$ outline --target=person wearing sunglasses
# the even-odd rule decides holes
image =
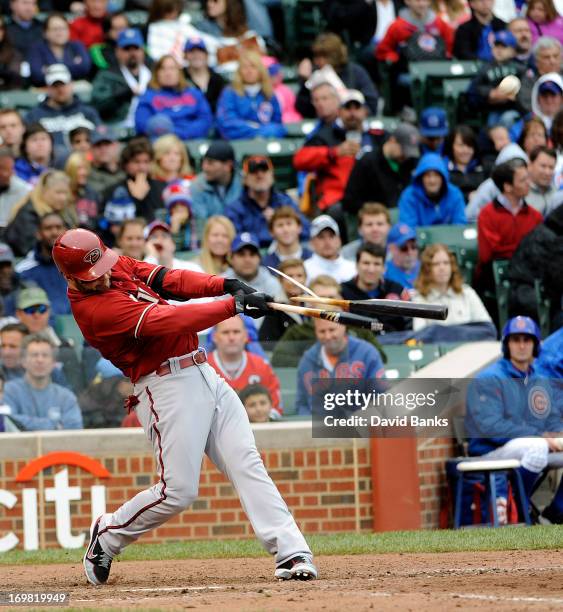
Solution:
[[[387,238],[388,258],[385,268],[384,277],[386,280],[393,281],[401,285],[408,290],[412,294],[414,290],[414,284],[418,276],[420,270],[419,251],[416,240],[417,238],[415,230],[409,226],[403,223],[398,223],[391,228]]]
[[[263,155],[251,155],[244,160],[242,171],[244,188],[240,197],[225,208],[225,214],[233,223],[238,233],[249,232],[257,236],[261,247],[267,247],[272,243],[272,237],[268,225],[275,211],[283,206],[291,206],[300,216],[302,229],[301,240],[306,240],[309,235],[309,223],[300,212],[295,202],[285,193],[277,189],[275,185],[274,168],[270,158]]]

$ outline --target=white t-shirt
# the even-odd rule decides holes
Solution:
[[[307,283],[309,283],[315,278],[320,275],[328,275],[332,277],[339,283],[349,280],[356,275],[356,266],[354,262],[346,259],[341,255],[336,259],[330,260],[322,257],[314,253],[309,259],[305,260],[304,264],[307,277]]]

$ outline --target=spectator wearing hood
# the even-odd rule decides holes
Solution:
[[[150,127],[149,123],[159,117],[168,119],[173,132],[182,140],[206,137],[212,127],[213,119],[209,104],[201,91],[195,87],[189,87],[180,66],[172,55],[164,55],[154,65],[152,78],[145,93],[139,98],[138,105],[135,112],[135,127],[138,134],[149,134]]]
[[[560,74],[553,72],[541,76],[535,84],[532,91],[532,110],[533,114],[542,120],[549,134],[550,133],[554,117],[561,108],[563,104],[563,80]]]
[[[423,155],[415,170],[411,184],[403,193],[399,201],[399,221],[412,227],[445,224],[466,224],[465,203],[462,192],[455,186],[449,182],[449,176],[444,160],[434,152]]]

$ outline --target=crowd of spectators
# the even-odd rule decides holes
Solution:
[[[26,107],[4,105],[0,110],[0,352],[5,401],[22,430],[119,426],[123,417],[116,406],[130,389],[121,373],[89,346],[78,346],[56,332],[59,318],[71,315],[65,284],[50,255],[54,241],[66,228],[83,227],[96,231],[121,254],[145,261],[239,279],[287,304],[302,291],[269,271],[273,266],[324,297],[352,299],[381,298],[448,305],[449,317],[443,322],[385,316],[380,335],[286,312],[254,321],[237,317],[202,332],[212,364],[240,395],[253,422],[282,418],[284,408],[276,368],[295,369],[296,413],[309,415],[312,378],[378,378],[385,375],[385,345],[492,339],[500,337],[493,262],[508,259],[508,312],[539,320],[536,280],[542,281],[550,307],[548,326],[555,333],[563,324],[563,153],[562,6],[552,0],[526,2],[395,0],[324,0],[321,7],[328,26],[317,34],[303,58],[284,48],[286,37],[282,3],[274,0],[128,1],[119,10],[106,0],[70,3],[37,0],[9,0],[0,19],[0,94],[27,94]],[[477,67],[465,94],[465,115],[453,125],[440,103],[414,111],[411,74],[421,60],[472,61]],[[456,226],[477,232],[478,253],[474,272],[463,267],[455,246],[438,243],[422,249],[419,227]],[[294,183],[282,189],[275,158],[265,144],[291,138],[300,120],[305,128],[293,156]],[[236,146],[239,139],[265,145],[240,158]],[[131,8],[148,11],[143,22],[131,24]],[[394,118],[390,128],[375,120],[380,115]],[[283,82],[293,68],[298,82]],[[138,424],[130,414],[123,425]],[[195,140],[202,159],[193,157]]]

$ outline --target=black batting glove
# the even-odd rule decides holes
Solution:
[[[273,302],[274,298],[270,295],[260,292],[255,292],[248,294],[239,294],[235,295],[236,314],[244,314],[254,319],[257,319],[273,312],[267,305],[267,302]]]
[[[237,279],[224,279],[224,291],[229,294],[234,295],[242,293],[246,295],[251,294],[257,292],[254,288],[241,281]]]

